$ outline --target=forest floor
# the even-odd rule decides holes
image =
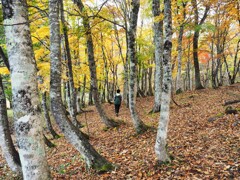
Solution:
[[[103,105],[109,117],[113,118],[117,121],[122,122],[120,127],[107,130],[101,122],[94,106],[91,106],[85,109],[93,111],[79,115],[79,119],[85,126],[82,130],[90,136],[90,142],[98,151],[101,155],[117,166],[113,171],[100,174],[86,169],[85,165],[79,153],[75,150],[73,146],[66,142],[63,136],[59,139],[50,140],[57,146],[54,148],[47,148],[48,161],[53,179],[79,179],[83,180],[120,179],[130,179],[134,180],[147,179],[151,180],[162,179],[240,179],[240,114],[236,115],[231,114],[222,116],[225,110],[224,101],[238,99],[240,94],[240,83],[230,86],[217,89],[207,89],[182,93],[178,95],[174,95],[174,99],[181,107],[171,101],[171,110],[168,137],[168,150],[174,159],[170,164],[156,166],[156,156],[154,151],[154,147],[156,136],[159,117],[159,113],[153,114],[148,114],[153,105],[153,97],[138,98],[136,103],[139,115],[145,124],[152,127],[146,132],[140,135],[136,135],[131,120],[129,110],[122,105],[119,117],[116,117],[114,113],[114,105],[106,104]],[[7,166],[1,155],[0,158],[0,179],[16,179]],[[220,116],[215,120],[209,123],[209,117]],[[235,108],[240,108],[240,103],[231,105]],[[61,132],[54,126],[58,133]],[[48,134],[48,138],[52,137]]]

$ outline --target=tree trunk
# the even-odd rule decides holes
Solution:
[[[155,151],[159,163],[165,162],[169,162],[171,161],[166,149],[167,143],[167,135],[169,119],[170,110],[171,90],[172,77],[171,60],[172,38],[172,26],[171,5],[171,0],[164,0],[164,26],[165,30],[163,60],[163,82],[162,95],[161,110],[156,140],[155,147]]]
[[[185,25],[181,24],[179,32],[178,41],[178,45],[177,49],[178,53],[177,60],[178,58],[178,67],[177,71],[176,86],[176,91],[182,91],[182,84],[181,75],[182,59],[182,40],[183,36],[184,26]]]
[[[50,0],[49,3],[50,30],[50,50],[51,70],[50,85],[51,83],[50,89],[51,107],[53,115],[57,123],[61,129],[67,139],[81,154],[86,163],[87,167],[96,169],[101,172],[105,166],[109,168],[104,170],[108,170],[113,167],[108,161],[99,154],[97,152],[91,145],[84,136],[82,132],[77,129],[71,122],[68,118],[65,113],[65,109],[63,106],[61,98],[61,78],[60,43],[60,31],[59,18],[58,20],[59,14],[59,0]]]
[[[60,1],[61,5],[61,19],[63,31],[65,48],[66,48],[67,65],[68,69],[69,85],[69,92],[70,90],[69,99],[69,109],[70,115],[74,125],[78,128],[80,128],[83,126],[78,122],[77,118],[77,114],[76,99],[76,90],[74,86],[73,72],[72,67],[72,61],[70,49],[69,44],[68,36],[68,32],[65,20],[64,13],[64,9],[63,0]]]
[[[102,107],[100,102],[98,89],[97,85],[97,81],[96,66],[94,56],[94,49],[91,31],[91,29],[88,18],[87,13],[81,0],[73,0],[73,2],[77,5],[79,9],[83,14],[82,19],[83,17],[83,24],[85,31],[86,35],[85,33],[87,44],[88,56],[88,60],[89,64],[90,72],[91,83],[94,101],[96,108],[98,112],[103,123],[108,127],[115,127],[119,125],[115,122],[109,119],[106,114]]]
[[[81,88],[77,88],[79,89],[76,89],[76,104],[77,114],[80,114],[82,112],[81,107],[81,98],[80,94]]]
[[[88,105],[93,105],[93,88],[90,83],[90,87],[88,101]]]
[[[199,14],[196,0],[191,0],[194,11],[194,20],[195,28],[193,38],[193,58],[194,62],[195,76],[195,87],[197,90],[200,89],[204,89],[204,88],[201,83],[200,74],[200,70],[198,56],[198,43],[200,30],[199,26],[201,26],[204,22],[207,16],[207,14],[210,8],[210,6],[206,6],[206,8],[204,14],[202,18],[199,23]]]
[[[127,61],[123,62],[124,66],[124,82],[123,97],[123,101],[124,101],[127,108],[129,108],[129,68],[130,70],[129,63],[129,54],[128,49],[129,51],[128,37],[127,33],[128,25],[127,21],[129,16],[128,15],[128,10],[126,0],[123,1],[123,7],[125,8],[122,8],[124,17],[125,32],[126,44],[127,49],[126,52],[126,60]]]
[[[44,143],[50,148],[55,147],[55,143],[54,145],[43,133],[44,141]]]
[[[182,80],[181,75],[182,59],[182,43],[184,30],[184,26],[185,22],[184,23],[186,16],[186,3],[182,2],[183,14],[183,22],[181,22],[178,38],[178,45],[177,49],[178,53],[177,57],[178,63],[177,71],[176,86],[176,91],[177,91],[181,92],[182,90]],[[181,17],[181,14],[180,15]]]
[[[10,69],[8,60],[3,51],[2,47],[0,45],[0,56],[1,56],[4,63],[8,69],[9,71]]]
[[[44,116],[49,133],[50,132],[53,137],[54,138],[56,139],[60,137],[55,131],[52,126],[50,118],[49,113],[46,102],[46,92],[43,92],[42,95],[42,107]]]
[[[6,100],[3,87],[1,75],[0,76],[0,143],[3,155],[6,160],[7,163],[11,170],[20,175],[22,174],[21,168],[21,164],[20,160],[19,155],[14,146],[11,136],[9,124],[7,114]]]
[[[130,24],[128,32],[128,45],[129,51],[128,49],[130,61],[130,69],[129,88],[129,105],[131,116],[135,129],[137,133],[142,133],[146,128],[144,124],[140,118],[139,117],[137,113],[135,105],[136,103],[136,91],[137,85],[136,87],[137,69],[137,60],[135,47],[136,39],[136,33],[137,21],[140,4],[139,0],[134,0],[131,2],[132,8],[132,10],[130,18]]]
[[[129,74],[128,59],[128,57],[126,57],[126,63],[124,65],[124,85],[123,89],[124,87],[123,94],[123,100],[127,108],[129,108],[129,78],[128,80]]]
[[[13,107],[15,123],[16,135],[24,179],[50,179],[50,174],[47,163],[44,144],[42,128],[43,124],[43,120],[41,116],[40,102],[38,96],[36,63],[34,57],[29,25],[27,6],[26,0],[20,1],[8,1],[2,0],[4,19],[4,24],[11,26],[5,26],[5,31],[9,61],[11,72],[11,76],[13,99]]]
[[[106,94],[107,98],[108,103],[110,100],[110,96],[109,85],[108,80],[109,82],[108,78],[109,74],[109,69],[107,59],[104,48],[104,44],[102,32],[101,33],[101,46],[103,58],[104,63],[104,67],[105,79],[104,90],[103,90],[105,94],[105,86],[107,90],[107,96]]]
[[[240,70],[240,59],[238,57],[238,53],[240,49],[240,38],[238,41],[236,50],[234,58],[234,63],[232,75],[231,74],[230,70],[229,69],[229,68],[225,54],[224,55],[224,63],[225,63],[228,76],[229,84],[234,84],[235,82],[236,76],[237,78],[237,73],[239,73],[240,72],[239,68]]]
[[[154,24],[153,28],[154,32],[154,36],[155,54],[154,52],[155,66],[154,85],[154,105],[152,111],[154,113],[159,112],[160,110],[161,105],[162,81],[162,70],[163,50],[163,21],[161,20],[157,20],[159,21],[154,21]],[[158,0],[153,0],[152,3],[152,9],[153,15],[155,19],[159,18],[160,14],[161,14],[160,9],[160,1]]]
[[[85,107],[85,96],[86,82],[86,76],[84,73],[84,78],[82,92],[81,101],[80,105],[81,103],[81,107]]]
[[[200,74],[200,70],[198,56],[198,43],[199,35],[199,31],[195,31],[194,33],[193,40],[193,58],[194,62],[195,76],[195,89],[199,90],[200,89],[204,89],[204,88],[201,83]]]
[[[148,74],[148,84],[149,88],[148,86],[149,90],[148,88],[148,94],[149,96],[153,96],[152,82],[152,74],[153,68],[151,67],[149,67]],[[152,59],[151,62],[149,63],[152,63]]]

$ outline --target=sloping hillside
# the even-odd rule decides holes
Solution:
[[[99,174],[86,170],[80,155],[77,151],[62,138],[52,141],[57,145],[56,148],[47,148],[49,164],[51,168],[51,172],[54,179],[140,179],[212,179],[236,179],[240,178],[240,114],[236,115],[230,114],[224,116],[225,107],[223,105],[224,101],[237,99],[240,95],[240,83],[233,86],[227,87],[222,87],[216,90],[208,89],[197,91],[187,92],[174,96],[174,99],[179,106],[172,102],[169,128],[168,149],[170,153],[174,158],[171,164],[167,164],[160,167],[155,166],[156,161],[154,152],[154,148],[156,133],[156,128],[158,124],[159,114],[148,114],[153,104],[153,97],[137,98],[137,107],[141,118],[148,126],[152,127],[146,132],[140,135],[136,135],[134,130],[128,109],[122,105],[119,118],[114,116],[114,106],[109,104],[103,104],[108,115],[116,120],[121,122],[121,127],[106,130],[100,121],[96,111],[93,106],[86,108],[92,112],[87,112],[80,115],[79,119],[85,126],[82,130],[90,136],[90,141],[98,151],[110,161],[116,165],[116,169],[111,172]],[[12,179],[14,176],[7,167],[4,160],[0,156],[0,179]],[[231,106],[240,109],[240,103],[236,103]],[[209,117],[218,117],[212,121]]]

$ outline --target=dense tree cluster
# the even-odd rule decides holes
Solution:
[[[240,61],[239,57],[240,43],[239,35],[240,31],[240,5],[238,0],[229,1],[223,0],[200,1],[196,0],[151,0],[117,0],[95,1],[70,0],[12,1],[2,0],[0,6],[0,38],[0,123],[1,147],[9,167],[25,179],[50,179],[51,177],[45,154],[44,140],[47,140],[43,133],[43,117],[40,112],[43,111],[48,129],[54,138],[60,137],[54,130],[51,124],[48,107],[49,102],[52,116],[66,138],[81,154],[88,168],[92,168],[98,171],[108,171],[114,167],[110,162],[99,154],[89,142],[86,136],[80,129],[83,125],[77,119],[77,114],[83,112],[83,108],[88,104],[94,104],[98,112],[100,121],[108,128],[117,127],[118,123],[107,116],[102,106],[103,102],[111,102],[117,89],[122,89],[124,103],[129,109],[134,127],[137,134],[144,133],[147,127],[139,117],[136,108],[136,96],[154,96],[154,104],[151,113],[160,112],[158,129],[155,147],[156,156],[159,163],[171,161],[166,148],[171,96],[173,92],[179,93],[183,91],[210,87],[215,88],[224,85],[234,84],[240,76]],[[17,151],[11,138],[7,114],[6,97],[13,106],[15,130],[17,140]]]

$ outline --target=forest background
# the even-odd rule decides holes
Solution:
[[[100,105],[106,102],[111,103],[118,88],[122,90],[124,103],[129,109],[136,133],[140,134],[146,131],[146,120],[143,115],[139,115],[135,97],[144,98],[151,95],[153,103],[149,105],[148,112],[160,112],[162,103],[159,97],[169,97],[173,94],[177,94],[187,91],[209,88],[214,89],[239,82],[240,71],[239,48],[240,44],[239,33],[240,28],[239,0],[227,1],[196,1],[180,0],[171,2],[171,29],[169,30],[167,25],[168,15],[164,8],[168,2],[143,0],[139,2],[140,8],[134,20],[134,2],[113,0],[114,1],[64,1],[59,7],[61,62],[60,66],[63,71],[59,75],[61,83],[61,90],[64,107],[68,108],[68,113],[74,127],[81,127],[84,123],[84,132],[89,134],[87,121],[78,121],[86,114],[89,109],[83,109],[88,106],[95,105],[100,117],[94,117],[97,122],[99,118],[107,128],[118,127],[117,122],[108,118],[108,107]],[[51,24],[50,13],[51,1],[29,1],[27,6],[32,43],[37,67],[38,87],[42,102],[45,106],[44,115],[49,114],[47,109],[54,105],[50,98],[51,66]],[[3,87],[10,109],[14,103],[14,93],[11,86],[10,74],[4,58],[9,53],[4,32],[4,20],[0,19],[2,25],[0,29],[1,37],[0,41],[1,49],[1,66],[0,71],[3,81]],[[171,49],[167,64],[163,64],[168,54],[162,46],[171,33]],[[230,175],[235,177],[240,162],[231,161],[234,168]],[[171,89],[165,96],[160,94],[165,93],[162,81]],[[163,80],[168,69],[172,70],[167,76],[173,78],[168,82]],[[52,127],[50,133],[56,138],[62,132],[52,132]],[[148,177],[161,175],[152,172]],[[148,130],[144,133],[151,134],[155,131]],[[233,86],[237,94],[239,86]],[[125,154],[130,150],[122,150],[121,154]],[[136,176],[148,176],[140,172]],[[171,97],[177,107],[180,105]],[[86,165],[90,167],[96,166],[90,163]],[[196,98],[194,93],[188,97]],[[115,174],[104,174],[108,177]],[[4,13],[0,11],[2,19]],[[168,124],[168,116],[160,118],[166,118]],[[165,160],[171,161],[169,156]],[[166,176],[170,175],[166,169]],[[238,100],[240,96],[234,95]],[[11,109],[8,114],[12,116]],[[126,127],[121,124],[119,128]],[[189,170],[190,174],[196,172]],[[57,118],[52,111],[53,117]],[[211,177],[216,174],[210,173]],[[6,2],[2,1],[1,6]],[[225,115],[221,114],[220,119]],[[187,107],[187,103],[182,106]],[[121,122],[125,120],[117,119]],[[48,134],[45,139],[49,139]],[[73,135],[68,136],[73,139]],[[64,129],[60,127],[63,133]],[[158,124],[150,124],[154,126]]]

